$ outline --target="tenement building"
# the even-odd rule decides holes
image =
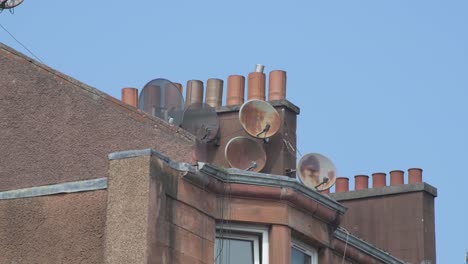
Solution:
[[[434,200],[438,190],[422,181],[422,170],[413,168],[406,172],[397,170],[387,173],[354,176],[355,190],[349,190],[349,178],[337,177],[330,171],[327,178],[315,187],[296,177],[303,169],[297,166],[296,143],[296,122],[300,109],[286,98],[286,72],[270,71],[266,90],[266,77],[261,66],[247,76],[232,75],[227,78],[225,92],[223,79],[210,79],[205,83],[195,80],[187,81],[185,99],[181,104],[182,86],[160,79],[150,82],[140,93],[134,88],[122,89],[122,98],[117,99],[46,66],[0,43],[0,147],[0,263],[76,263],[175,264],[179,263],[208,264],[307,264],[436,263],[434,215]],[[303,168],[312,171],[308,177],[314,177],[313,162]],[[335,183],[334,193],[323,187]]]

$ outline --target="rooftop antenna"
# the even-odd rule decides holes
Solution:
[[[333,186],[336,180],[336,169],[334,165],[331,160],[324,156],[320,154],[316,153],[310,153],[303,156],[298,163],[296,170],[299,179],[301,183],[310,188],[320,191],[326,190]]]
[[[255,140],[248,137],[239,136],[231,139],[227,144],[225,150],[225,157],[231,167],[237,168],[243,170],[258,172],[262,170],[266,163],[266,154],[264,150],[262,145]]]
[[[241,106],[239,113],[239,119],[242,126],[247,133],[253,137],[265,139],[270,137],[276,134],[280,127],[280,122],[281,122],[279,114],[273,106],[267,102],[255,99],[248,101]]]
[[[168,80],[166,79],[158,78],[147,83],[142,90],[139,96],[139,109],[151,115],[162,119],[174,125],[179,126],[182,122],[183,116],[184,102],[183,97],[178,87]]]
[[[185,109],[182,122],[181,127],[195,135],[198,141],[202,143],[206,143],[211,141],[217,137],[219,128],[219,122],[215,108],[214,108],[207,104],[203,103],[193,103]]]

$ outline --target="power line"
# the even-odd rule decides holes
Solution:
[[[29,49],[23,44],[11,33],[0,23],[0,27],[6,32],[19,44],[25,49],[36,59],[40,62],[43,63],[43,61],[38,57]]]

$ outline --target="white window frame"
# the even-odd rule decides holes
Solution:
[[[299,251],[311,257],[311,264],[318,264],[318,254],[317,249],[314,248],[300,241],[295,239],[291,239],[291,248],[294,248]]]
[[[250,225],[227,223],[220,223],[216,225],[216,238],[236,239],[247,240],[253,241],[254,245],[254,264],[269,264],[269,231],[268,227],[254,225]],[[259,246],[261,242],[261,253]],[[224,231],[219,232],[220,228]],[[260,253],[261,255],[261,261],[260,263]],[[216,257],[217,252],[215,252]]]

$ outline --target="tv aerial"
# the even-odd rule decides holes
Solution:
[[[239,113],[239,119],[242,126],[247,133],[252,136],[258,138],[268,138],[276,134],[280,127],[280,122],[281,122],[279,114],[273,106],[267,102],[255,99],[248,101],[241,106]]]
[[[231,139],[227,144],[225,150],[225,157],[231,167],[236,168],[243,170],[258,172],[262,170],[266,163],[266,154],[261,144],[260,144],[255,140],[248,137],[239,136]]]
[[[206,143],[212,141],[218,135],[219,125],[216,109],[207,104],[203,103],[193,103],[186,108],[184,112],[181,127],[195,135],[199,142]]]
[[[0,0],[0,11],[4,10],[5,9],[10,9],[14,8],[22,3],[25,0]]]
[[[311,189],[315,189],[319,191],[326,190],[333,186],[336,180],[336,169],[334,165],[331,160],[324,156],[320,154],[314,153],[310,153],[303,156],[300,160],[298,164],[296,169],[300,182]]]
[[[184,102],[182,94],[176,85],[166,79],[158,78],[147,83],[144,87],[139,96],[139,109],[151,115],[162,119],[170,123],[178,126],[182,123],[184,106]]]

